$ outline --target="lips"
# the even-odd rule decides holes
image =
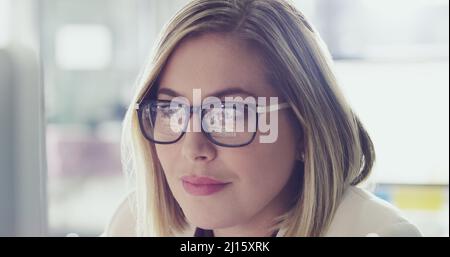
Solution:
[[[182,183],[185,190],[188,193],[195,196],[202,196],[211,195],[220,191],[224,189],[231,182],[226,182],[206,177],[188,176],[184,176],[186,177],[182,177]]]

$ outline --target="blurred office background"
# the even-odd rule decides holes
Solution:
[[[173,14],[187,1],[181,0],[0,0],[0,172],[0,235],[42,235],[63,236],[72,233],[82,236],[99,235],[127,190],[121,170],[119,147],[121,122],[139,72],[146,61],[161,29]],[[365,124],[375,143],[378,158],[372,177],[365,185],[382,198],[396,205],[428,236],[449,236],[449,205],[448,194],[449,160],[449,1],[443,0],[294,0],[297,6],[315,26],[328,46],[333,56],[340,85],[350,103]]]

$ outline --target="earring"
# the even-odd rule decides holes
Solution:
[[[298,151],[297,153],[297,158],[295,159],[302,161],[300,162],[304,162],[305,156],[304,152],[299,153]]]

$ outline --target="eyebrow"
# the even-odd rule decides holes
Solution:
[[[243,94],[255,97],[253,94],[241,88],[237,87],[231,87],[233,88],[229,88],[207,95],[210,96],[223,97],[228,95]],[[158,90],[157,95],[162,94],[163,94],[174,97],[181,96],[183,95],[171,89],[167,88],[162,88]]]

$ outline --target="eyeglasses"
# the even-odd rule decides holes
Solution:
[[[192,107],[186,103],[182,103],[169,100],[154,100],[146,99],[136,105],[140,128],[142,133],[146,139],[154,143],[163,144],[171,144],[180,140],[183,136],[185,132],[189,131],[188,124],[193,113],[198,113],[201,120],[201,132],[213,143],[220,146],[229,147],[240,147],[250,144],[256,136],[256,128],[258,124],[258,117],[260,113],[266,113],[284,109],[290,107],[288,103],[284,103],[266,106],[261,106],[240,102],[220,102],[212,108],[206,108],[212,106],[204,106]]]

